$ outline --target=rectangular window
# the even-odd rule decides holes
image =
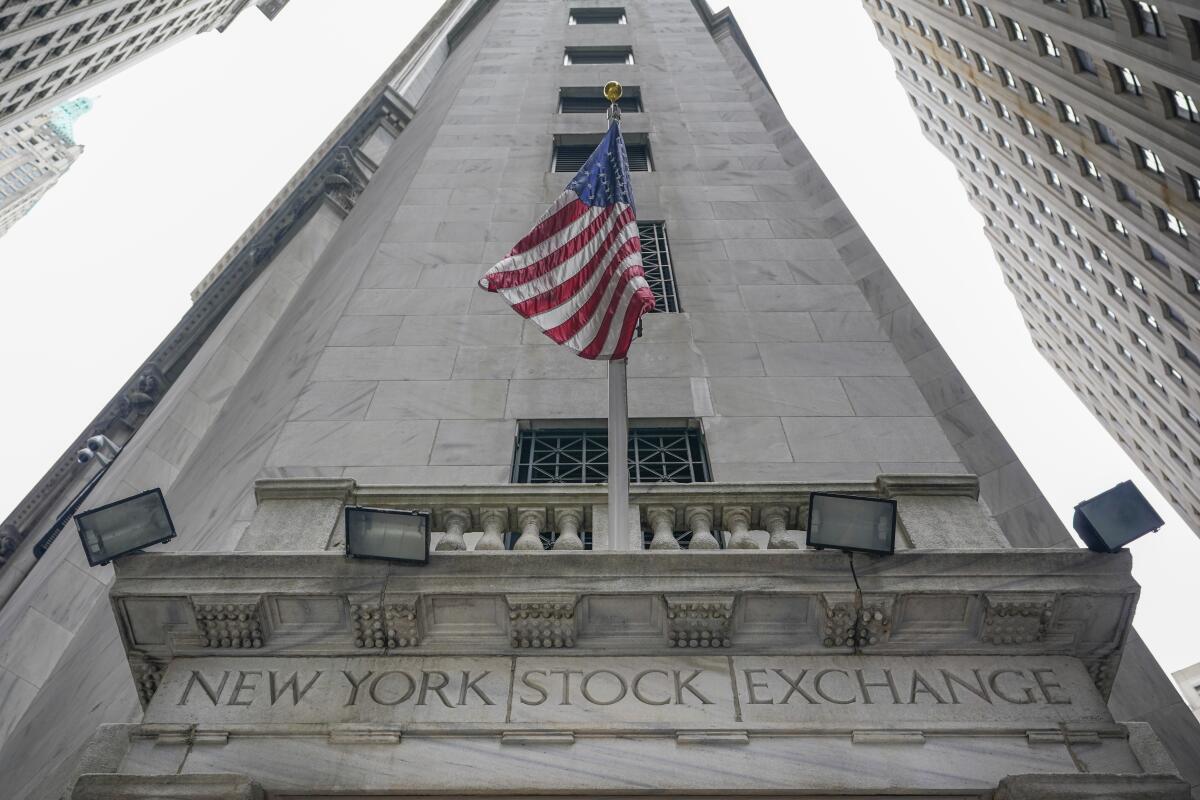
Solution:
[[[555,144],[552,171],[562,173],[576,173],[582,168],[599,143],[599,139],[593,142],[577,144]],[[630,172],[647,171],[652,170],[648,143],[632,141],[626,139],[626,147]]]
[[[1156,38],[1165,38],[1161,23],[1160,13],[1156,4],[1140,0],[1134,3],[1134,17],[1138,34]]]
[[[569,25],[606,24],[628,24],[624,8],[618,7],[608,8],[574,8],[570,10]]]
[[[643,266],[646,279],[655,297],[655,312],[663,312],[672,313],[680,310],[665,227],[663,222],[638,222],[638,227],[642,251]]]
[[[599,483],[608,481],[608,435],[605,426],[547,428],[526,427],[519,431],[515,448],[512,481],[519,484],[566,483],[570,484]],[[630,483],[685,483],[708,482],[712,480],[706,450],[698,423],[690,422],[676,427],[639,427],[631,424],[628,443]]]
[[[630,65],[634,64],[633,52],[631,47],[572,47],[566,49],[564,53],[564,65],[621,64]]]
[[[606,113],[611,104],[603,95],[601,87],[573,87],[560,89],[559,113],[565,114],[586,113]],[[623,113],[635,113],[644,111],[638,87],[625,87],[624,92],[618,104]]]

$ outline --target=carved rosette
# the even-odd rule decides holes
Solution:
[[[731,595],[703,595],[699,596],[665,596],[668,621],[668,640],[671,647],[732,647],[732,617],[735,597]]]
[[[160,684],[167,664],[138,653],[129,653],[129,660],[139,698],[143,706],[148,705],[152,699]]]
[[[237,602],[207,602],[197,599],[193,600],[194,613],[205,647],[218,649],[261,648],[267,638],[261,618],[260,601],[256,599]]]
[[[860,604],[853,594],[823,594],[822,599],[825,615],[822,631],[822,645],[829,648],[840,647],[860,648],[886,642],[890,636],[894,598],[890,596],[864,597]]]
[[[381,603],[378,595],[368,595],[350,596],[350,618],[355,647],[375,649],[399,649],[419,646],[421,639],[420,620],[418,610],[419,595],[389,595]]]
[[[569,648],[576,644],[576,623],[575,610],[579,597],[573,594],[546,594],[542,595],[507,595],[510,643],[515,648]]]
[[[1038,643],[1043,641],[1053,615],[1054,599],[1052,595],[1025,596],[1009,598],[1003,596],[987,595],[985,599],[987,605],[982,634],[982,641],[999,645]]]

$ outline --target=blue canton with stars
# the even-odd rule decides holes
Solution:
[[[617,203],[625,203],[634,208],[634,200],[630,181],[628,161],[625,145],[618,125],[614,120],[604,138],[572,181],[568,184],[567,189],[575,192],[581,201],[590,206],[611,206]]]

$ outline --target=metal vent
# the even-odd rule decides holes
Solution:
[[[608,438],[606,428],[584,428],[580,429],[529,429],[518,432],[513,471],[513,483],[602,483],[607,481]],[[630,431],[628,448],[630,481],[634,483],[690,483],[711,481],[711,474],[701,433],[698,429],[681,428],[635,428]]]
[[[599,47],[581,47],[577,48],[566,48],[564,55],[564,65],[571,65],[620,64],[632,65],[634,61],[632,48],[624,47],[603,48]]]
[[[601,95],[601,89],[597,88],[588,94],[573,95],[563,94],[560,99],[560,113],[566,114],[587,113],[603,113],[607,111],[610,105],[609,101]],[[637,113],[643,110],[640,95],[628,93],[620,99],[618,105],[623,113]]]
[[[598,144],[598,142],[587,144],[560,144],[555,146],[553,168],[554,172],[576,173],[582,168]],[[642,143],[627,143],[626,147],[630,171],[650,171],[651,167],[648,144]]]
[[[569,24],[574,25],[603,24],[626,24],[627,20],[624,8],[614,7],[610,8],[579,8],[570,10]]]

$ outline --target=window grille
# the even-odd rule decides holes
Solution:
[[[559,537],[560,533],[543,531],[538,533],[543,550],[551,550]],[[515,550],[515,545],[521,534],[519,531],[510,531],[502,535],[503,544],[506,550]],[[593,536],[591,531],[580,531],[578,535],[582,541],[584,550],[589,551],[593,549]]]
[[[559,144],[554,147],[553,172],[577,173],[584,165],[598,144],[598,141],[585,144]],[[651,163],[648,143],[635,143],[626,141],[626,149],[630,171],[651,171]]]
[[[680,311],[665,227],[662,222],[638,222],[638,228],[640,237],[645,277],[655,297],[655,312],[673,313]]]
[[[559,112],[564,114],[587,113],[605,113],[611,105],[603,95],[601,88],[592,89],[564,91],[560,96]],[[643,111],[640,94],[627,89],[618,104],[623,113],[635,113]]]
[[[570,10],[569,25],[604,24],[628,24],[624,8],[614,7],[612,8],[579,8]]]
[[[512,478],[514,483],[604,483],[608,477],[608,437],[606,428],[580,428],[576,429],[527,429],[519,432],[515,450]],[[631,483],[684,483],[707,482],[712,480],[701,432],[696,428],[631,428],[628,443],[629,470]]]
[[[564,55],[564,65],[621,64],[632,65],[634,61],[632,48],[628,47],[602,48],[596,47],[580,47],[576,48],[566,48]]]

